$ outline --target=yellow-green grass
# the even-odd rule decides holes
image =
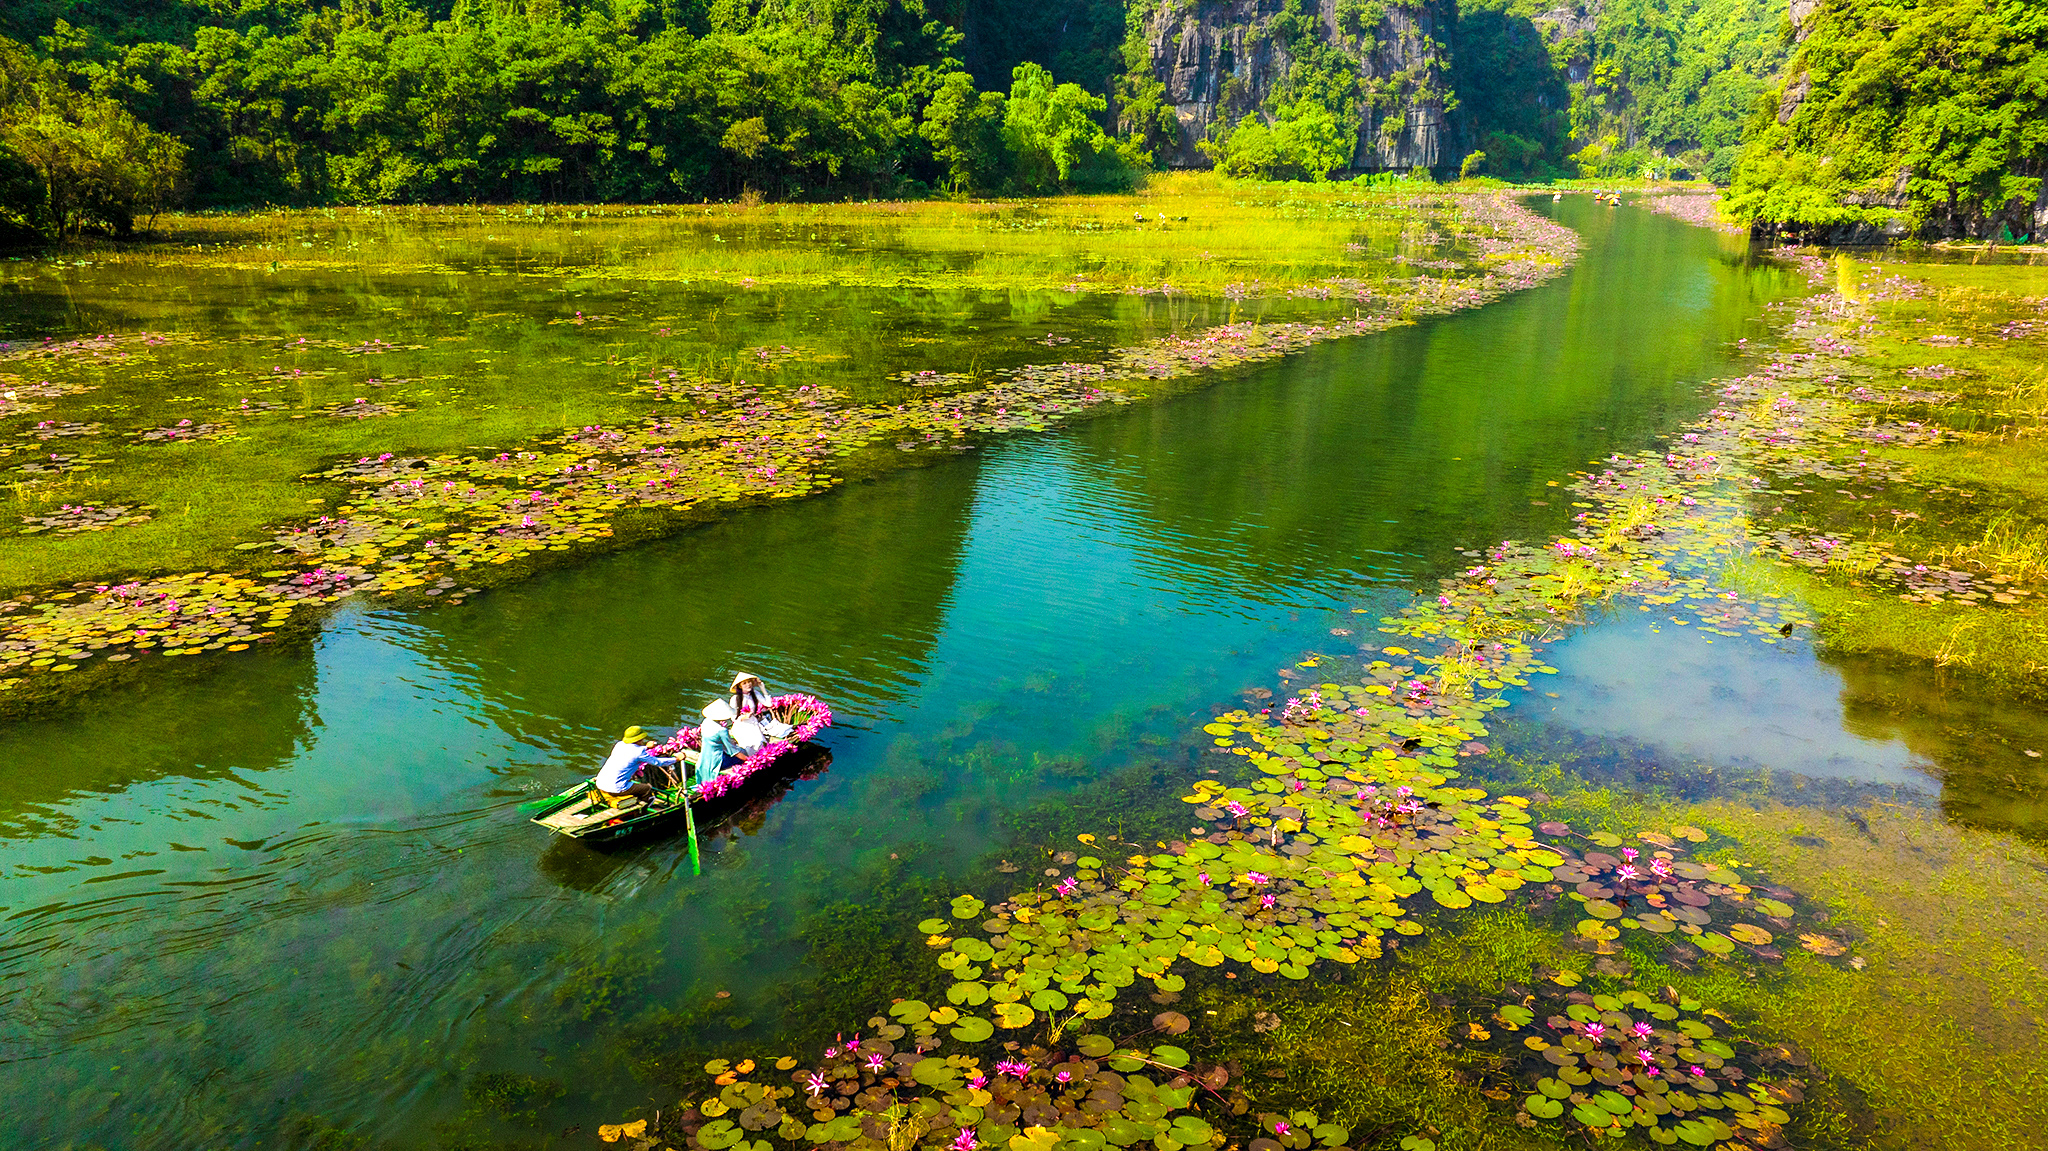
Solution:
[[[2039,601],[2048,590],[2048,444],[2042,420],[2048,409],[2048,267],[1888,258],[1870,260],[1839,254],[1830,287],[1862,307],[1841,325],[1864,375],[1846,380],[1894,395],[1899,389],[1947,394],[1947,399],[1894,411],[1872,407],[1871,419],[1937,421],[1945,430],[1938,444],[1869,446],[1867,456],[1893,465],[1900,478],[1883,502],[1802,500],[1795,511],[1801,530],[1831,534],[1848,542],[1826,573],[1762,563],[1739,563],[1731,574],[1745,589],[1798,596],[1821,615],[1823,639],[1841,651],[1897,655],[1985,673],[2009,688],[2040,694],[2048,662],[2048,617]],[[2014,604],[1909,603],[1865,578],[1885,552],[1986,577],[2035,593]],[[1893,277],[1912,281],[1915,291],[1900,293]]]
[[[1132,194],[1033,200],[635,206],[372,207],[164,218],[162,247],[111,250],[99,258],[121,261],[199,260],[241,267],[313,267],[439,270],[485,257],[529,275],[629,277],[654,281],[750,281],[764,285],[828,284],[1046,290],[1076,285],[1087,290],[1161,289],[1212,295],[1252,281],[1279,290],[1338,276],[1371,275],[1356,244],[1378,254],[1438,255],[1440,243],[1464,231],[1444,212],[1418,204],[1440,188],[1226,181],[1203,172],[1160,175]]]
[[[2038,605],[1969,606],[1961,603],[1907,603],[1885,589],[1825,579],[1805,569],[1751,559],[1731,564],[1724,579],[1728,586],[1748,594],[1790,597],[1809,606],[1820,620],[1820,638],[1832,650],[1848,653],[1893,655],[1982,674],[2004,689],[2036,696],[2044,695],[2043,677],[2048,675],[2048,608]]]
[[[1693,972],[1659,965],[1631,953],[1639,986],[1665,982],[1732,1016],[1752,1041],[1797,1043],[1811,1057],[1817,1086],[1794,1123],[1816,1145],[1886,1149],[2048,1147],[2048,915],[2048,852],[2009,836],[1952,825],[1933,813],[1880,803],[1849,811],[1730,799],[1691,804],[1587,784],[1555,765],[1522,765],[1513,770],[1554,798],[1544,813],[1585,830],[1604,828],[1623,834],[1690,823],[1717,837],[1705,857],[1732,859],[1828,910],[1831,930],[1848,929],[1864,968],[1819,960],[1785,938],[1782,972],[1724,964]]]

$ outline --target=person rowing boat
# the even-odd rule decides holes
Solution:
[[[657,787],[638,777],[650,768],[659,771],[676,763],[675,759],[656,756],[651,749],[655,743],[638,725],[627,728],[593,781],[593,785],[604,798],[615,805],[629,798],[647,800],[655,794]],[[672,780],[663,786],[674,786]]]

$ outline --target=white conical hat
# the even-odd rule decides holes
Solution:
[[[730,722],[736,718],[736,713],[728,700],[720,698],[705,707],[702,714],[706,720],[716,722]]]

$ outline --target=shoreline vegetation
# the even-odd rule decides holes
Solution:
[[[979,0],[803,0],[763,5],[687,0],[625,9],[588,0],[385,7],[274,0],[225,6],[192,0],[27,1],[0,12],[0,237],[72,237],[89,228],[120,234],[169,207],[599,201],[617,204],[755,198],[794,201],[1129,190],[1155,168],[1208,166],[1235,177],[1384,180],[1412,172],[1532,180],[1693,176],[1727,187],[1734,217],[1763,234],[1847,241],[1890,237],[2036,242],[2048,220],[2041,173],[2048,162],[2047,18],[2031,0],[1843,0],[1820,7],[1753,0],[1671,0],[1570,15],[1536,0],[1482,0],[1447,16],[1412,0],[1210,14],[1161,0],[1058,0],[1022,8]],[[1183,41],[1214,54],[1196,65]]]
[[[1753,559],[1740,567],[1744,587],[1798,596],[1817,610],[1828,645],[1842,652],[1885,655],[1989,679],[2001,690],[2041,700],[2048,666],[2048,514],[2048,482],[2042,437],[2048,429],[2048,266],[1997,260],[1995,251],[1931,251],[1925,260],[1904,252],[1780,248],[1774,254],[1801,267],[1817,294],[1800,303],[1783,339],[1804,348],[1765,369],[1776,391],[1750,444],[1760,483],[1753,499]],[[1669,214],[1707,228],[1722,220],[1711,205],[1692,202]],[[1741,420],[1726,400],[1716,413]]]
[[[5,415],[34,419],[8,452],[24,462],[13,499],[26,529],[6,545],[16,556],[54,547],[107,567],[0,601],[0,706],[15,709],[79,691],[138,657],[235,652],[311,625],[325,607],[359,594],[449,604],[567,553],[660,533],[726,508],[802,495],[933,452],[959,450],[984,436],[1045,427],[1094,408],[1132,401],[1318,343],[1477,305],[1556,276],[1576,252],[1576,235],[1498,194],[1411,195],[1337,187],[1220,191],[1195,179],[1193,202],[1224,220],[1202,224],[1245,247],[1220,268],[1186,278],[1247,309],[1268,296],[1308,310],[1302,319],[1240,319],[1113,349],[1097,361],[1039,361],[981,373],[918,372],[878,404],[828,386],[777,387],[675,363],[621,364],[619,415],[581,427],[538,426],[484,454],[409,451],[401,434],[367,435],[412,407],[396,397],[341,399],[310,406],[224,396],[212,419],[203,412],[131,434],[136,452],[220,453],[308,418],[346,429],[352,452],[312,473],[324,514],[274,520],[258,538],[220,536],[205,567],[169,571],[135,563],[132,546],[95,546],[102,533],[148,533],[163,509],[142,498],[81,499],[102,462],[89,449],[110,435],[104,423],[66,415],[68,405],[121,377],[156,378],[157,358],[194,343],[194,335],[140,334],[0,349]],[[1349,262],[1354,274],[1266,279],[1295,270],[1253,257],[1253,234],[1270,254],[1285,222],[1299,217],[1312,239],[1340,249],[1339,235],[1390,231],[1385,251],[1318,252],[1319,271]],[[757,282],[815,283],[833,273],[762,244],[747,275],[698,261],[681,273],[747,289]],[[1090,245],[1110,219],[1159,200],[1121,198],[1054,205]],[[954,206],[890,205],[849,211],[960,220]],[[1181,286],[1111,277],[1103,290],[1179,295]],[[751,374],[769,378],[781,352],[755,348]],[[261,268],[232,244],[212,257],[243,271]],[[1081,295],[1099,286],[1067,269],[1062,290]],[[380,343],[340,350],[370,359],[398,349]],[[1189,259],[1189,238],[1170,241],[1195,268],[1217,261]],[[1018,279],[998,269],[993,286],[1015,287]],[[625,321],[575,313],[563,322]],[[908,268],[889,273],[898,284],[918,280]],[[1124,274],[1154,265],[1131,259]]]

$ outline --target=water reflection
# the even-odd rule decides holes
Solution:
[[[1890,732],[1873,731],[1845,716],[1843,676],[1804,643],[1762,645],[1747,637],[1711,637],[1673,622],[1623,619],[1578,634],[1556,648],[1552,660],[1561,673],[1544,684],[1558,698],[1527,701],[1546,718],[1596,736],[1631,740],[1670,756],[1749,773],[1774,772],[1879,785],[1928,794],[1940,791],[1929,760]]]

